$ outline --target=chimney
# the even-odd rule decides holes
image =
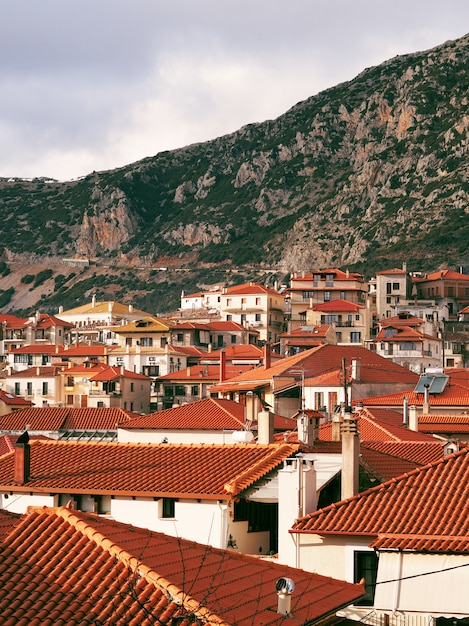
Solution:
[[[30,452],[29,437],[26,430],[18,439],[15,445],[14,454],[14,481],[19,484],[24,484],[29,481],[30,473]]]
[[[258,444],[272,444],[274,441],[274,418],[273,413],[265,408],[258,413]]]
[[[40,367],[38,366],[36,366],[36,376],[40,376],[41,370],[40,372]]]
[[[128,308],[129,313],[133,313],[133,306],[134,305],[130,304],[129,303]]]
[[[351,412],[346,412],[342,425],[342,460],[341,491],[341,499],[347,499],[357,494],[359,487],[359,465],[360,443],[357,420],[353,418]]]
[[[93,309],[96,305],[96,295],[94,294],[93,293],[92,298],[91,305]]]
[[[299,415],[297,419],[297,425],[298,437],[299,441],[303,443],[308,446],[313,446],[314,442],[318,440],[318,436],[319,416],[308,416],[303,410]]]
[[[62,305],[60,305],[58,311],[59,315],[63,313],[63,309],[64,310]]]
[[[406,428],[410,427],[409,426],[409,416],[408,397],[404,395],[403,402],[403,426]]]
[[[352,359],[351,362],[351,377],[353,381],[355,381],[359,382],[361,377],[361,364],[360,359]]]
[[[110,300],[108,303],[108,312],[112,312],[113,304]]]
[[[226,354],[225,350],[221,350],[220,353],[220,371],[219,375],[220,383],[226,380]]]
[[[417,406],[413,405],[409,407],[409,422],[408,426],[410,430],[417,432],[418,430],[418,423]]]
[[[424,384],[424,400],[422,409],[422,413],[425,414],[429,414],[430,410],[429,399],[429,384],[427,383],[428,384]]]
[[[341,439],[341,424],[342,422],[341,417],[341,413],[337,412],[334,412],[332,418],[332,441],[340,441]]]
[[[266,343],[264,346],[264,369],[269,369],[271,366],[271,356],[270,343]]]

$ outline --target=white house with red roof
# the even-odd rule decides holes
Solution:
[[[406,301],[410,298],[412,289],[410,276],[408,272],[406,262],[401,269],[396,267],[377,272],[374,280],[376,284],[376,312],[378,320],[394,315],[394,307],[398,305],[401,301]]]
[[[4,385],[7,392],[16,396],[20,396],[33,405],[41,407],[44,406],[57,405],[61,402],[63,397],[62,380],[60,373],[62,366],[52,365],[37,366],[31,367],[17,371],[10,371],[4,381]]]
[[[71,340],[71,331],[73,328],[73,324],[48,314],[43,314],[38,312],[34,315],[24,319],[17,318],[13,316],[2,316],[2,337],[0,343],[0,355],[4,357],[12,350],[31,345],[62,347]]]
[[[410,623],[423,626],[441,619],[463,620],[469,616],[469,596],[465,591],[469,585],[469,545],[467,504],[469,500],[469,449],[464,449],[356,495],[297,519],[290,531],[290,536],[286,546],[282,543],[285,536],[281,535],[279,557],[281,561],[328,576],[339,577],[350,582],[364,579],[367,595],[362,601],[344,611],[341,615],[365,624],[383,623],[393,625]]]
[[[150,409],[150,390],[152,381],[149,377],[127,370],[122,367],[115,367],[88,361],[79,365],[69,367],[60,371],[63,394],[61,400],[65,406],[90,407],[117,407],[137,413],[148,413]]]
[[[31,401],[26,399],[19,395],[14,394],[5,389],[0,389],[0,415],[5,415],[18,410],[23,409],[32,405]]]
[[[334,345],[337,344],[337,337],[334,326],[329,324],[321,324],[319,325],[298,327],[291,331],[281,333],[279,337],[280,341],[280,354],[283,356],[291,356],[305,350],[313,348],[326,343]]]
[[[293,274],[290,280],[290,286],[287,291],[287,316],[289,320],[289,332],[307,323],[307,311],[315,305],[339,300],[346,300],[356,304],[365,305],[367,299],[368,285],[361,274],[347,270],[343,271],[337,268],[316,269],[307,273],[303,272]]]
[[[384,325],[369,345],[370,349],[383,357],[391,360],[417,373],[422,373],[426,368],[442,366],[443,352],[442,340],[438,337],[424,333],[408,325],[390,323]]]
[[[331,301],[315,304],[311,308],[306,311],[306,321],[308,325],[333,325],[335,329],[338,344],[351,344],[364,345],[364,342],[369,339],[372,322],[371,310],[364,304],[360,304],[340,299],[336,299]]]

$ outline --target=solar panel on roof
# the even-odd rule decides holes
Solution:
[[[428,388],[428,392],[432,394],[438,394],[443,392],[450,377],[446,375],[434,375],[422,374],[414,390],[415,393],[425,393],[425,389]]]

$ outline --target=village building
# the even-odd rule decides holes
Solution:
[[[117,408],[85,408],[63,407],[30,407],[25,406],[20,409],[0,416],[0,434],[18,437],[26,431],[31,438],[42,437],[53,439],[88,441],[117,441],[118,427],[134,419],[139,415]]]
[[[274,413],[290,417],[302,408],[313,409],[323,406],[325,412],[332,412],[335,406],[340,403],[339,392],[353,379],[358,383],[350,386],[354,396],[348,395],[347,404],[353,399],[359,399],[361,394],[369,395],[369,389],[407,389],[418,381],[418,376],[413,372],[377,355],[361,346],[342,346],[325,344],[283,359],[272,365],[268,362],[258,367],[213,385],[210,389],[210,393],[235,400],[245,404],[249,397],[255,405],[255,412],[259,411],[263,405],[268,405]],[[334,370],[334,380],[321,381],[312,392],[308,393],[308,386],[315,387],[305,382],[324,374],[327,378]],[[343,377],[344,366],[348,373]]]
[[[150,409],[150,396],[152,379],[141,374],[127,370],[123,367],[114,367],[99,363],[88,361],[80,365],[72,366],[60,370],[62,395],[60,401],[64,406],[87,407],[98,407],[120,408],[134,412],[143,413],[148,413]]]
[[[110,345],[117,343],[115,331],[119,327],[149,316],[149,314],[136,309],[131,305],[126,305],[113,301],[99,302],[93,294],[92,302],[66,311],[61,306],[56,316],[74,326],[71,334],[70,343],[87,343],[91,345],[95,343]]]
[[[340,614],[345,617],[366,624],[387,623],[392,625],[411,622],[420,625],[446,620],[464,619],[469,613],[469,600],[463,591],[468,583],[469,548],[467,538],[467,518],[465,507],[468,500],[469,449],[465,448],[342,501],[301,517],[292,526],[285,545],[280,546],[279,557],[281,561],[311,571],[351,581],[364,579],[367,596]]]
[[[287,333],[299,327],[309,324],[307,320],[307,311],[316,305],[331,302],[335,300],[343,300],[364,306],[367,300],[368,285],[361,274],[334,268],[292,274],[290,280],[290,285],[286,292],[286,315],[288,323]]]
[[[372,317],[371,312],[368,306],[340,299],[336,299],[326,302],[315,304],[306,311],[306,323],[311,326],[326,325],[332,325],[335,329],[337,344],[351,344],[364,345],[366,341],[370,338],[370,332],[372,325]]]
[[[234,550],[219,550],[181,539],[128,526],[109,519],[63,507],[29,509],[22,517],[4,511],[0,511],[0,611],[4,622],[13,624],[66,624],[92,622],[99,624],[135,624],[147,626],[157,623],[184,626],[251,625],[254,618],[265,626],[278,626],[293,619],[298,626],[335,625],[343,621],[335,616],[339,609],[359,599],[364,593],[363,586],[351,584],[244,555]]]
[[[329,324],[321,324],[317,326],[301,326],[289,332],[281,333],[279,338],[280,352],[281,356],[291,356],[300,352],[306,350],[328,343],[333,345],[337,344],[337,337],[334,326]]]

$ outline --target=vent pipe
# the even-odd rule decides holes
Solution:
[[[274,418],[273,414],[266,408],[258,413],[258,444],[270,444],[274,443]]]
[[[403,402],[403,426],[406,428],[410,427],[409,426],[409,416],[408,397],[404,395]]]
[[[278,596],[278,604],[277,613],[286,616],[291,616],[291,596],[295,588],[295,584],[292,579],[288,578],[279,578],[276,583],[276,588]]]
[[[220,364],[219,381],[220,383],[226,380],[226,354],[225,350],[221,350],[220,355]]]

